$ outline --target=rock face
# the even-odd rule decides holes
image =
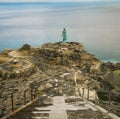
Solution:
[[[14,92],[14,99],[15,101],[19,101],[19,106],[21,105],[20,102],[24,103],[23,102],[24,91],[36,87],[41,90],[45,93],[54,95],[60,95],[64,94],[69,95],[75,95],[76,91],[74,78],[75,74],[77,71],[81,71],[77,78],[76,76],[76,80],[77,84],[86,88],[90,86],[91,90],[99,88],[114,91],[116,90],[112,83],[110,79],[115,78],[112,74],[115,69],[120,70],[120,68],[119,64],[108,63],[104,63],[102,62],[93,55],[88,53],[89,52],[85,51],[84,47],[81,43],[73,42],[68,42],[64,43],[60,42],[57,43],[49,43],[45,44],[41,47],[37,48],[34,48],[26,44],[23,47],[16,51],[8,52],[6,53],[10,54],[10,60],[0,65],[0,89],[1,87],[0,96],[0,102],[2,106],[3,110],[2,110],[0,115],[5,114],[7,113],[8,109],[6,108],[6,104],[11,101],[10,100],[10,96],[11,92]],[[116,95],[117,98],[113,100],[119,100],[119,95]],[[30,91],[28,95],[30,99]],[[115,93],[114,96],[115,98]],[[8,98],[9,95],[9,100]]]
[[[16,58],[12,59],[8,62],[1,65],[0,70],[0,77],[4,79],[9,79],[19,77],[17,78],[24,77],[28,76],[36,72],[36,69],[34,65],[28,61],[23,58]]]
[[[119,70],[120,68],[120,63],[116,63],[106,62],[105,64],[104,62],[101,66],[102,69],[104,70],[111,69],[112,71],[117,70]]]
[[[31,48],[31,46],[27,44],[25,44],[19,49],[20,51],[25,50],[30,50]]]
[[[45,59],[47,63],[55,65],[73,66],[75,66],[79,67],[83,70],[85,70],[89,72],[90,71],[98,70],[99,68],[98,64],[100,61],[92,55],[90,54],[84,50],[84,46],[82,44],[74,42],[70,42],[64,43],[59,42],[54,44],[51,43],[43,45],[39,50],[39,53],[40,57],[44,58]]]

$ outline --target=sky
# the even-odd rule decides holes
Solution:
[[[0,51],[6,48],[19,48],[25,43],[29,44],[33,46],[39,46],[45,43],[52,42],[59,42],[62,38],[61,33],[64,26],[67,30],[68,41],[79,42],[84,44],[86,50],[95,55],[99,58],[105,61],[113,61],[117,62],[120,61],[120,52],[119,54],[120,48],[120,0],[0,0],[1,4],[0,5]],[[55,3],[51,4],[47,3],[43,4],[19,4],[19,2],[69,2],[65,4],[63,3]],[[16,2],[18,3],[13,5],[9,4],[11,2]],[[9,2],[6,4],[2,4],[2,2]],[[71,2],[79,2],[81,3],[68,3]],[[86,3],[90,1],[90,4]]]
[[[107,2],[116,1],[120,1],[118,0],[0,0],[0,2],[91,2],[102,1],[106,1],[104,2],[109,1]]]

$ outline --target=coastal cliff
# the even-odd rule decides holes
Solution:
[[[75,88],[74,76],[77,71],[82,72],[77,76],[76,81],[78,85],[84,88],[86,88],[89,86],[91,90],[95,89],[99,99],[107,100],[109,98],[105,95],[107,94],[97,92],[97,90],[105,90],[109,91],[118,92],[118,94],[114,95],[115,96],[110,98],[115,101],[119,102],[120,97],[119,92],[120,90],[118,80],[120,72],[120,64],[118,63],[115,64],[111,63],[105,63],[96,58],[95,56],[89,53],[85,50],[83,45],[81,43],[73,42],[65,42],[67,43],[58,42],[56,43],[49,43],[45,44],[40,47],[31,47],[31,46],[27,44],[23,45],[23,47],[17,50],[7,50],[1,53],[0,55],[0,59],[2,59],[0,66],[0,90],[1,88],[0,95],[0,102],[2,105],[2,107],[5,107],[5,104],[10,102],[6,98],[6,96],[10,94],[12,92],[14,92],[15,96],[15,100],[20,100],[21,103],[17,104],[17,106],[21,105],[22,104],[22,100],[20,96],[19,95],[22,91],[27,90],[31,88],[37,84],[37,88],[41,90],[41,83],[42,85],[42,90],[48,94],[52,94],[55,95],[60,93],[68,95],[75,95]],[[4,112],[2,109],[1,114],[2,115],[3,113],[7,113],[7,109],[4,108]],[[53,88],[56,84],[56,82],[59,82],[57,88]],[[63,75],[65,74],[70,74],[68,75]]]

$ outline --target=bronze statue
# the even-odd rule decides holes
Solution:
[[[65,28],[64,28],[62,33],[63,41],[64,42],[66,42],[67,38],[67,33]]]

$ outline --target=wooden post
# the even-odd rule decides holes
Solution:
[[[110,98],[111,94],[110,89],[108,93],[109,106],[109,111],[111,111],[111,96]]]
[[[26,90],[24,90],[24,106],[26,103]]]
[[[82,98],[84,98],[84,88],[82,88],[83,92],[82,93]]]
[[[88,91],[87,100],[89,100],[89,85],[88,87]]]
[[[33,97],[34,100],[36,97],[35,90],[35,88],[32,93]]]
[[[31,88],[31,100],[33,100],[33,90]]]
[[[14,97],[12,92],[11,94],[11,100],[12,110],[14,113]]]
[[[94,92],[95,90],[94,94],[95,92],[95,103],[96,105],[97,97],[97,90],[95,88]]]
[[[78,91],[80,97],[81,95],[80,88],[78,86]]]

